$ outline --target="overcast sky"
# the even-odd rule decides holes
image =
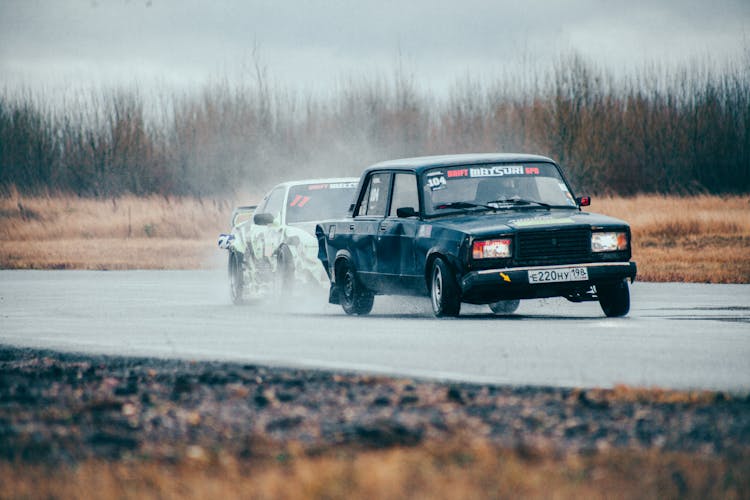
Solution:
[[[719,60],[750,52],[750,0],[558,0],[349,0],[0,0],[0,85],[67,85],[85,82],[106,83],[156,83],[191,87],[222,75],[241,75],[243,65],[251,65],[253,46],[257,44],[261,58],[274,80],[299,88],[326,89],[345,78],[393,71],[400,55],[403,65],[421,86],[440,90],[468,74],[481,79],[524,61],[544,65],[562,53],[575,50],[599,64],[616,69],[638,67],[648,60],[671,63],[697,57]]]

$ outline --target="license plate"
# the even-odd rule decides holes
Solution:
[[[528,282],[531,284],[544,283],[578,281],[584,281],[588,280],[588,275],[586,267],[568,267],[566,268],[543,269],[528,271]]]

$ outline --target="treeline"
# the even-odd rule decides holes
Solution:
[[[429,154],[497,151],[539,153],[559,160],[579,190],[591,193],[750,193],[750,58],[717,68],[705,61],[676,68],[649,67],[617,78],[576,55],[565,57],[549,69],[518,72],[491,82],[462,79],[443,97],[420,87],[413,77],[398,69],[387,78],[346,81],[326,96],[303,95],[272,85],[263,70],[244,81],[212,83],[199,92],[180,95],[145,95],[136,89],[92,91],[60,102],[30,91],[0,91],[0,189],[25,193],[70,192],[85,196],[111,197],[127,193],[208,196],[252,190],[257,193],[282,180],[313,176],[358,175],[365,166],[384,159]]]

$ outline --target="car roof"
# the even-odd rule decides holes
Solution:
[[[302,185],[317,184],[346,183],[356,183],[359,181],[359,177],[341,177],[339,178],[319,178],[309,179],[290,181],[284,182],[276,185],[273,189],[280,187],[290,187]]]
[[[464,165],[501,163],[516,162],[522,163],[527,162],[550,162],[555,163],[549,158],[538,155],[511,153],[484,153],[480,154],[461,154],[434,156],[428,156],[409,158],[391,160],[380,162],[371,166],[366,169],[368,171],[376,169],[414,170],[419,172],[431,168]]]

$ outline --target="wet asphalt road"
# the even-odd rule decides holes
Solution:
[[[574,304],[562,299],[524,301],[516,314],[506,318],[493,317],[486,307],[464,306],[460,319],[434,320],[427,299],[377,297],[372,315],[365,317],[346,317],[338,306],[326,305],[326,292],[296,296],[283,304],[268,302],[238,307],[230,304],[223,271],[0,271],[0,344],[92,353],[238,361],[297,367],[306,367],[501,384],[600,387],[624,384],[684,389],[695,388],[750,392],[750,285],[659,284],[637,283],[631,288],[632,308],[628,318],[605,319],[597,303]]]

